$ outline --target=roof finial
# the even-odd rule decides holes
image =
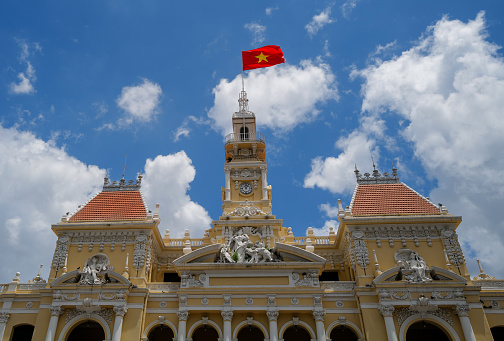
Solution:
[[[372,153],[371,147],[369,147],[370,154],[372,162],[373,168],[375,171],[376,169],[376,168],[374,160]]]

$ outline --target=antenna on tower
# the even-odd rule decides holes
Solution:
[[[125,171],[127,158],[127,154],[126,153],[124,166],[123,171],[122,178],[124,181],[125,175]]]
[[[376,165],[375,167],[374,159],[373,157],[371,148],[369,147],[370,154],[372,162],[373,168],[375,171],[376,169]]]

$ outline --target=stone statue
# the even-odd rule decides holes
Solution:
[[[234,236],[230,239],[229,243],[223,246],[220,250],[218,262],[225,263],[250,263],[271,262],[275,261],[272,253],[265,246],[263,242],[259,241],[253,244],[246,233],[244,233],[243,229],[239,229]],[[276,261],[279,261],[278,256]]]
[[[402,271],[405,275],[405,279],[409,282],[420,283],[433,281],[426,275],[429,269],[424,259],[415,251],[408,249],[402,249],[397,251],[394,257],[397,263],[402,269]]]
[[[81,284],[103,284],[104,282],[98,278],[97,274],[108,269],[110,262],[107,256],[102,253],[98,253],[88,258],[86,262],[82,271],[83,277],[80,281]]]

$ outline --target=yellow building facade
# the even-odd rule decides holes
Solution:
[[[20,283],[18,273],[11,283],[0,285],[0,341],[44,340],[49,341],[98,341],[107,340],[246,341],[251,340],[288,341],[365,340],[369,341],[462,340],[504,340],[504,280],[497,280],[483,272],[471,279],[455,232],[462,218],[451,215],[445,207],[436,205],[400,181],[396,169],[382,175],[376,170],[363,174],[356,170],[356,187],[351,201],[345,208],[338,199],[340,226],[325,236],[315,236],[310,228],[306,236],[296,237],[274,214],[271,199],[272,188],[267,181],[266,145],[264,136],[256,131],[255,116],[248,108],[246,93],[241,92],[239,111],[232,115],[233,132],[225,138],[224,186],[222,190],[222,214],[204,234],[195,238],[186,230],[184,238],[175,239],[159,232],[159,205],[151,214],[141,195],[141,175],[134,181],[111,182],[106,178],[101,192],[71,215],[66,215],[51,228],[58,237],[48,280],[37,276],[28,283]]]

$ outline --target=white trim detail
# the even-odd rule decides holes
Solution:
[[[444,331],[448,331],[450,335],[448,336],[454,341],[461,341],[456,331],[447,322],[436,316],[430,314],[426,314],[424,319],[421,318],[420,315],[414,315],[407,318],[402,324],[399,333],[399,341],[406,341],[406,334],[407,330],[414,320],[416,322],[427,320],[433,321],[437,324],[442,326],[445,330]]]
[[[153,326],[160,325],[160,324],[167,325],[171,329],[174,334],[174,339],[178,338],[177,337],[177,330],[174,324],[171,322],[165,319],[162,324],[158,321],[160,320],[156,320],[150,323],[144,330],[142,334],[142,338],[147,338],[147,336],[151,329],[155,327]]]
[[[187,333],[187,339],[192,339],[192,335],[197,328],[201,325],[205,325],[204,324],[203,318],[202,320],[196,321],[196,322],[192,324]],[[224,338],[223,337],[223,333],[219,325],[213,321],[212,320],[208,320],[207,323],[208,324],[212,326],[218,332],[219,338],[220,339]]]
[[[70,328],[74,326],[78,322],[82,320],[88,320],[86,313],[81,315],[77,316],[70,320],[63,328],[59,336],[58,341],[66,341],[69,335],[66,335],[69,331]],[[105,333],[105,340],[111,340],[111,336],[112,337],[110,328],[107,322],[100,316],[96,314],[91,314],[90,317],[91,320],[94,320],[100,324],[103,329]]]
[[[311,339],[315,339],[317,338],[316,334],[313,330],[307,323],[302,321],[298,321],[298,325],[303,327],[303,328],[307,330],[310,335]],[[285,324],[284,323],[280,329],[279,334],[280,339],[283,339],[283,335],[286,329],[294,325],[294,321],[290,320],[291,321],[287,321]]]
[[[358,327],[357,325],[350,321],[346,320],[344,326],[348,326],[352,331],[356,333],[359,339],[364,339],[363,333],[362,332]],[[341,324],[341,323],[338,319],[330,324],[326,330],[326,336],[329,341],[330,334],[333,329],[337,326]]]
[[[267,328],[265,328],[265,326],[259,322],[253,319],[252,324],[253,325],[257,327],[262,331],[264,336],[265,336],[264,340],[269,340],[269,334]],[[244,325],[247,326],[249,321],[245,320],[245,321],[240,322],[235,328],[232,334],[233,335],[232,339],[237,339],[237,335]]]

